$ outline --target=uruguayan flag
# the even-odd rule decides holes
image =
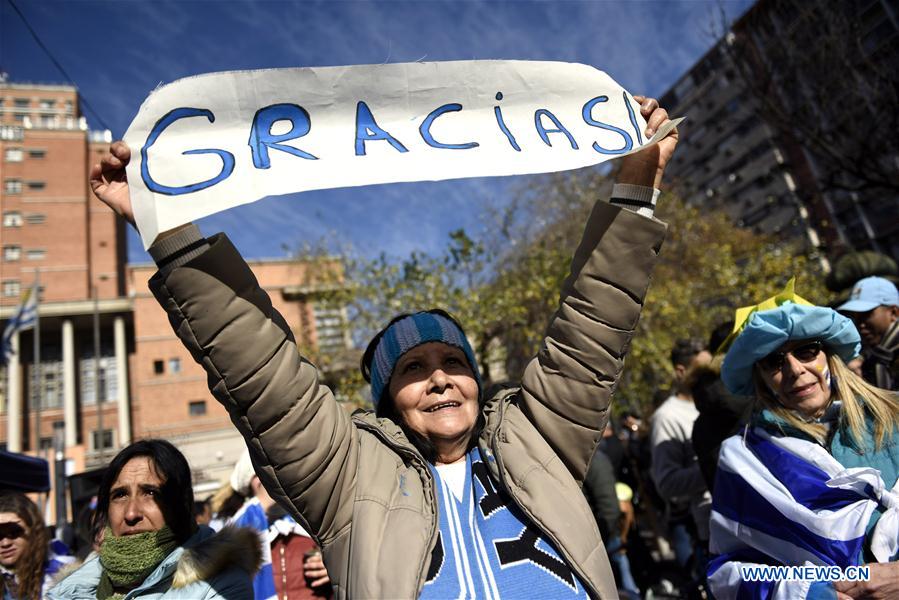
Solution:
[[[60,577],[60,571],[75,562],[76,558],[70,555],[70,551],[67,545],[58,539],[53,539],[49,546],[47,557],[44,567],[43,591],[48,591],[57,582]]]
[[[33,328],[37,314],[38,291],[34,288],[30,288],[25,294],[15,313],[9,320],[4,330],[0,344],[0,364],[6,364],[13,352],[11,342],[15,333]]]
[[[271,549],[268,537],[269,524],[265,511],[257,497],[249,498],[233,517],[229,523],[234,526],[245,527],[255,530],[260,538],[260,545],[262,552],[262,563],[253,580],[254,600],[278,600],[274,582],[271,557]]]
[[[879,506],[885,509],[871,535],[871,550],[878,562],[889,562],[899,551],[899,484],[891,490],[887,489],[877,468],[845,468],[818,444],[790,437],[775,437],[758,428],[747,429],[743,437],[735,436],[725,441],[720,454],[710,527],[710,551],[716,556],[708,566],[708,583],[716,599],[723,600],[742,598],[810,598],[830,587],[828,583],[807,581],[745,581],[740,567],[771,565],[801,566],[806,565],[845,567],[864,564],[863,551],[867,526],[873,512]]]

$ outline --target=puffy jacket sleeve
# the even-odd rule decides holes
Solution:
[[[542,346],[537,355],[527,366],[523,375],[520,407],[578,481],[583,481],[592,454],[607,421],[607,412],[624,364],[624,360],[637,324],[654,265],[666,231],[665,223],[598,201],[588,219],[583,237],[573,257],[570,273],[563,285],[558,309],[550,320]]]
[[[358,446],[355,442],[356,430],[329,390],[320,380],[316,368],[300,356],[292,333],[284,318],[273,308],[270,298],[259,286],[251,270],[227,238],[221,234],[208,239],[209,248],[177,268],[160,270],[150,281],[150,289],[167,313],[175,332],[207,374],[209,389],[228,411],[231,419],[247,442],[257,471],[274,498],[283,505],[294,507],[293,515],[325,545],[350,525]]]

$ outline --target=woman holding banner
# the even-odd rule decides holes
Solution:
[[[149,250],[160,268],[149,284],[182,340],[208,372],[210,387],[247,441],[255,467],[266,488],[319,542],[337,597],[391,598],[476,596],[499,597],[617,597],[613,576],[594,519],[579,487],[605,425],[610,401],[639,317],[650,276],[665,233],[665,225],[652,217],[656,189],[678,140],[675,129],[655,145],[624,158],[612,202],[596,202],[562,291],[559,308],[550,322],[541,352],[528,365],[520,386],[488,397],[480,379],[477,361],[459,323],[439,309],[398,316],[374,338],[363,356],[362,371],[370,382],[375,411],[347,417],[312,365],[298,354],[292,333],[235,249],[223,234],[204,239],[192,225],[161,234]],[[121,142],[90,173],[96,196],[134,224],[124,167],[131,151]],[[653,99],[637,97],[650,136],[668,122],[667,112]]]
[[[860,335],[850,320],[832,309],[812,305],[794,293],[792,280],[784,291],[756,306],[739,309],[733,342],[724,359],[720,376],[730,392],[743,396],[755,395],[758,411],[745,431],[724,441],[717,470],[710,530],[711,552],[717,555],[708,566],[709,585],[716,598],[758,597],[775,598],[897,598],[899,591],[899,546],[899,438],[899,396],[869,385],[845,365],[860,353]],[[766,570],[770,567],[819,566],[806,572]],[[867,578],[856,567],[870,563]]]

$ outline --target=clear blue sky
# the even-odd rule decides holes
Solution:
[[[144,99],[157,85],[191,75],[222,70],[470,59],[524,59],[581,62],[604,70],[632,93],[660,95],[712,45],[721,9],[733,20],[752,4],[751,0],[623,1],[361,1],[332,0],[328,2],[185,0],[179,2],[82,0],[13,0],[95,112],[84,110],[92,129],[110,128],[116,138],[122,135]],[[413,250],[436,251],[445,246],[448,231],[463,227],[475,234],[483,228],[481,213],[484,202],[498,202],[527,181],[518,177],[372,186],[271,198],[209,217],[200,223],[205,233],[225,230],[244,254],[251,257],[285,256],[285,248],[329,236],[349,242],[361,255],[388,254],[403,256]],[[0,0],[0,68],[14,82],[66,83],[66,79],[35,42],[7,0]],[[129,234],[129,261],[148,261],[135,234]]]

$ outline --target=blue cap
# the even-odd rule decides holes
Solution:
[[[429,342],[439,342],[460,348],[465,355],[480,390],[481,382],[479,372],[473,351],[464,333],[453,321],[439,314],[427,312],[420,312],[401,319],[390,326],[379,341],[373,356],[371,368],[371,389],[373,404],[377,406],[388,383],[398,360],[407,352],[416,347]]]
[[[848,301],[837,308],[836,310],[854,312],[867,312],[881,305],[890,306],[899,306],[899,292],[892,282],[884,278],[872,276],[859,280],[853,288]]]
[[[738,335],[729,349],[722,364],[721,378],[730,393],[741,395],[752,395],[755,391],[753,381],[753,368],[756,362],[780,348],[787,341],[812,339],[821,341],[828,350],[847,362],[858,356],[861,348],[860,335],[851,320],[830,308],[804,305],[787,302],[774,309],[756,312],[751,316],[742,332]]]

